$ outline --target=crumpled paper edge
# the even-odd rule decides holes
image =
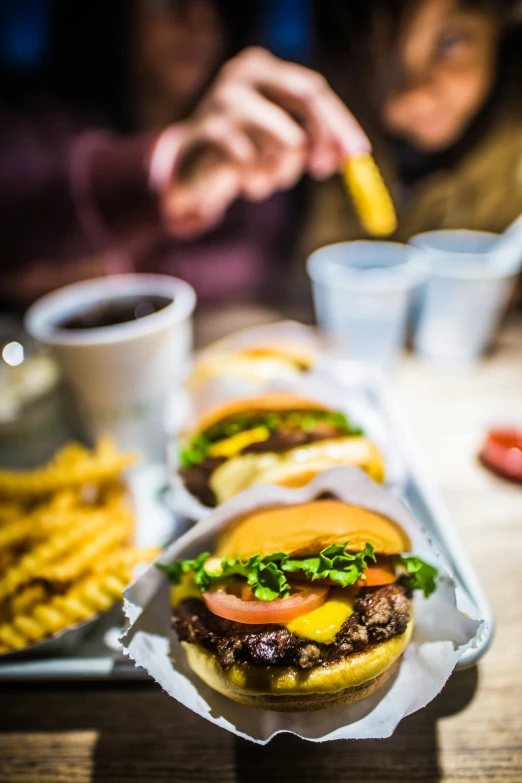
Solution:
[[[437,592],[427,600],[417,598],[414,637],[404,654],[399,672],[384,686],[369,697],[348,706],[308,713],[278,713],[241,706],[212,691],[188,669],[182,648],[169,631],[158,634],[158,626],[170,619],[168,582],[162,573],[152,568],[124,592],[124,610],[131,624],[121,638],[124,653],[149,672],[169,694],[204,718],[241,737],[263,745],[280,733],[289,732],[310,741],[341,739],[383,738],[391,735],[400,720],[429,703],[442,689],[461,655],[470,647],[476,646],[484,628],[484,621],[460,614],[454,586],[443,557],[429,542],[425,533],[398,499],[372,481],[359,468],[334,468],[319,475],[307,486],[296,490],[272,486],[260,486],[242,493],[214,511],[173,544],[161,555],[160,562],[168,562],[182,555],[190,557],[212,545],[213,538],[229,520],[253,508],[304,502],[324,492],[332,492],[347,502],[363,506],[397,520],[407,531],[412,541],[412,551],[437,565],[441,573],[441,582]],[[450,637],[440,640],[434,632],[432,619],[441,609],[437,595],[445,606],[445,621],[451,631]],[[393,712],[404,691],[413,685],[418,691],[417,696]],[[236,723],[256,725],[256,737],[229,721],[231,714],[237,714]],[[442,652],[449,658],[444,670],[434,677]],[[380,711],[377,725],[363,723]],[[414,642],[421,630],[426,637],[422,643]],[[431,687],[426,687],[425,678],[431,675]],[[146,660],[151,653],[155,654],[152,664]],[[332,721],[337,725],[325,727]],[[387,696],[393,690],[393,699]]]

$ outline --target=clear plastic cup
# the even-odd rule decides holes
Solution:
[[[308,259],[308,272],[312,282],[314,301],[318,322],[326,331],[345,341],[349,357],[359,361],[384,367],[391,365],[398,357],[404,345],[407,320],[413,292],[421,281],[421,273],[415,262],[409,259],[407,246],[398,243],[374,241],[358,241],[333,244],[315,251]]]
[[[495,251],[498,235],[486,232],[459,230],[440,230],[417,235],[410,242],[413,260],[426,265],[427,274],[419,304],[414,342],[415,349],[425,360],[446,364],[461,364],[478,360],[491,343],[500,318],[508,302],[516,276],[512,265],[506,265]]]

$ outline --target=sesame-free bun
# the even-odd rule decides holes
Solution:
[[[353,653],[343,658],[305,670],[294,667],[257,666],[246,662],[237,663],[227,669],[222,668],[216,655],[200,645],[183,643],[190,668],[210,687],[233,700],[247,706],[280,711],[304,711],[344,705],[368,696],[385,683],[399,666],[401,657],[412,636],[414,622],[410,620],[405,633],[371,646],[358,653]]]
[[[372,544],[377,554],[393,555],[412,550],[409,537],[399,525],[386,517],[372,511],[336,500],[325,499],[294,506],[282,506],[246,515],[232,523],[222,534],[218,541],[216,555],[246,558],[257,554],[264,556],[280,551],[290,555],[314,555],[330,545],[349,542],[348,550],[353,552],[362,551],[366,543]]]
[[[201,434],[214,425],[223,420],[236,415],[290,411],[328,411],[329,408],[315,401],[303,398],[290,392],[282,392],[262,395],[262,396],[229,401],[210,410],[200,419],[195,428]]]

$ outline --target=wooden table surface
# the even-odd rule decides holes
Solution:
[[[396,387],[415,434],[492,601],[497,617],[497,632],[490,651],[477,668],[454,674],[443,692],[429,707],[401,722],[393,737],[383,741],[342,742],[317,745],[284,736],[263,748],[238,739],[200,719],[168,698],[158,687],[150,684],[10,686],[0,690],[0,783],[70,783],[194,781],[224,782],[309,781],[316,783],[411,781],[522,782],[522,488],[496,479],[478,465],[475,456],[484,430],[493,423],[522,423],[522,323],[518,322],[504,330],[498,352],[475,369],[442,370],[429,367],[407,358],[395,374]]]

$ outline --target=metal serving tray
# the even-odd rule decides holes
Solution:
[[[376,412],[386,432],[386,439],[397,449],[404,466],[403,478],[395,489],[430,537],[434,540],[445,559],[450,573],[454,575],[461,604],[469,615],[483,619],[486,624],[481,640],[475,648],[466,650],[456,667],[462,669],[475,665],[488,648],[493,637],[494,619],[492,609],[445,506],[427,470],[387,379],[377,371],[347,363],[338,365],[332,374],[334,379],[348,389],[357,391]],[[95,624],[90,632],[80,640],[74,651],[60,657],[22,659],[20,654],[13,659],[0,662],[0,681],[138,680],[147,678],[147,674],[118,653],[117,639],[119,615],[112,612]],[[166,507],[162,506],[158,490],[167,477],[157,468],[138,477],[133,486],[136,499],[139,527],[140,519],[147,520],[146,544],[165,543],[166,536],[183,532],[182,520],[166,522]],[[151,531],[148,523],[153,517],[156,521]]]

